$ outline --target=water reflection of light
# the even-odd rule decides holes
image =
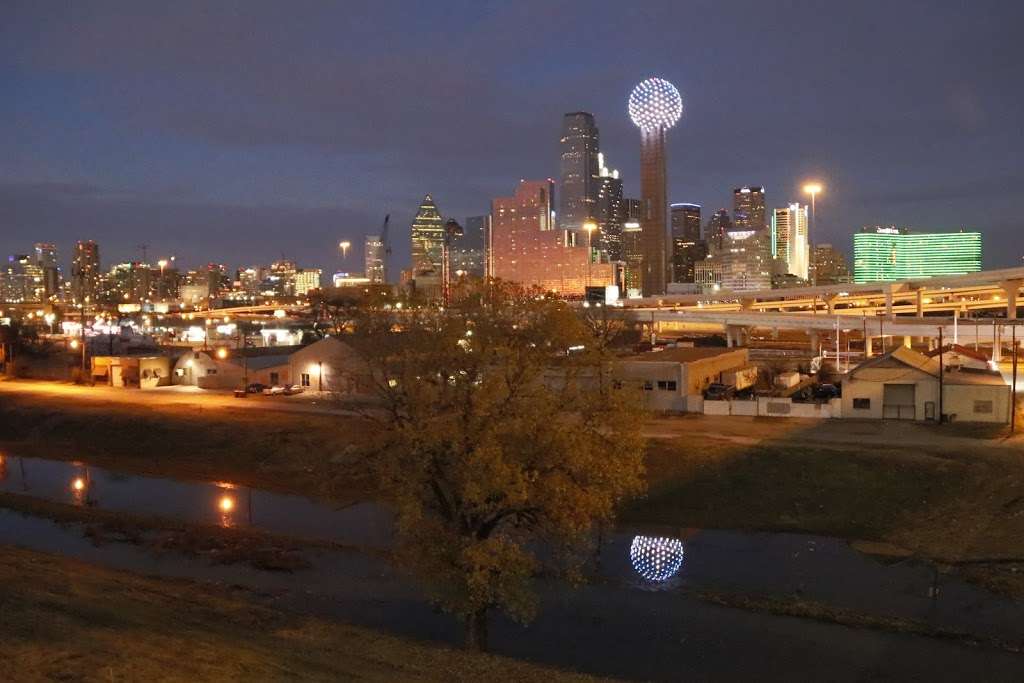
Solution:
[[[76,505],[81,505],[87,502],[88,496],[88,481],[86,477],[78,476],[72,479],[70,487],[72,492],[73,502]]]
[[[683,542],[675,538],[640,536],[635,536],[631,544],[630,551],[630,560],[635,571],[645,579],[655,582],[663,582],[673,577],[681,568],[684,556]]]
[[[233,515],[236,505],[235,496],[229,493],[236,487],[233,484],[224,482],[215,483],[222,493],[216,501],[216,505],[220,515],[220,525],[226,528],[234,526],[235,522]]]
[[[225,513],[230,513],[234,508],[234,500],[232,497],[225,495],[220,498],[219,505],[221,511]]]

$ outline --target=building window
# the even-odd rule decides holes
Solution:
[[[206,375],[213,375],[217,374],[217,370],[212,368],[206,370]]]
[[[869,398],[853,398],[853,408],[856,410],[870,410],[871,405],[869,404],[871,403]]]
[[[989,414],[993,413],[993,401],[989,400],[975,400],[974,403],[974,413],[980,413]]]
[[[279,373],[275,372],[271,372],[269,376],[269,380],[271,385],[279,385]]]
[[[310,374],[306,373],[301,373],[301,386],[306,387],[311,386],[310,381]]]
[[[646,391],[651,391],[653,390],[653,386],[652,382],[646,380],[643,384],[643,390]]]
[[[658,381],[657,385],[659,390],[670,391],[676,391],[677,387],[676,381]]]

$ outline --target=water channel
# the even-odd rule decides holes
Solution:
[[[767,661],[783,679],[787,672],[806,679],[813,661],[822,660],[820,675],[831,680],[855,680],[871,671],[899,672],[922,656],[930,662],[940,680],[976,658],[995,681],[1024,673],[1024,657],[952,645],[938,641],[718,607],[694,596],[702,592],[781,597],[795,596],[868,614],[914,619],[939,627],[1024,643],[1024,605],[950,577],[941,577],[938,599],[928,596],[936,575],[928,564],[913,560],[885,564],[858,553],[842,540],[804,535],[622,527],[602,542],[592,584],[573,590],[553,582],[541,581],[542,610],[539,619],[525,628],[498,618],[493,627],[493,646],[500,653],[622,678],[674,679],[680,666],[718,676],[753,676]],[[251,587],[271,596],[281,607],[345,620],[419,638],[458,642],[458,623],[427,606],[413,582],[377,556],[354,549],[308,549],[311,567],[291,573],[266,572],[239,565],[211,565],[204,560],[125,544],[94,545],[77,527],[0,509],[0,542],[69,556],[116,568]],[[198,523],[237,526],[367,548],[386,548],[392,522],[386,509],[369,502],[340,508],[305,498],[236,486],[228,482],[188,482],[125,474],[90,465],[7,454],[0,465],[0,490],[61,502]],[[809,660],[791,659],[799,651],[807,651]],[[735,658],[734,646],[743,646],[745,657]],[[848,667],[840,676],[832,666]]]

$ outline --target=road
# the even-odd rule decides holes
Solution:
[[[959,453],[983,450],[999,454],[1011,450],[1024,452],[1024,430],[1011,438],[1007,437],[1005,428],[978,427],[962,424],[941,426],[903,422],[883,421],[782,418],[758,418],[739,416],[685,415],[652,418],[645,425],[643,434],[649,438],[692,440],[696,443],[711,440],[745,446],[768,444],[802,445],[829,448],[840,448],[872,446],[883,448],[921,449],[933,453]],[[358,414],[328,398],[307,394],[271,397],[250,394],[246,399],[237,399],[229,392],[204,390],[192,387],[173,386],[150,390],[120,389],[103,386],[94,387],[47,381],[0,380],[0,396],[7,394],[29,395],[44,399],[86,401],[140,407],[188,408],[215,411],[266,411],[282,413],[333,415],[353,415]]]
[[[244,399],[235,398],[231,392],[207,390],[183,386],[171,386],[148,390],[122,389],[104,386],[90,386],[44,381],[4,380],[0,382],[0,396],[7,394],[27,395],[57,400],[75,400],[150,407],[183,407],[207,410],[254,410],[314,414],[354,414],[351,410],[343,408],[328,397],[320,397],[313,394],[302,394],[290,396],[265,396],[251,393]]]

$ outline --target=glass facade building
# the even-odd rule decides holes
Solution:
[[[888,227],[865,228],[854,236],[854,283],[861,283],[966,274],[980,271],[982,258],[982,238],[980,232],[926,233],[914,233],[904,228]]]
[[[588,220],[595,218],[600,168],[598,156],[599,150],[599,133],[592,114],[585,112],[573,112],[564,115],[561,142],[559,203],[557,217],[559,227],[565,230],[580,231]]]

